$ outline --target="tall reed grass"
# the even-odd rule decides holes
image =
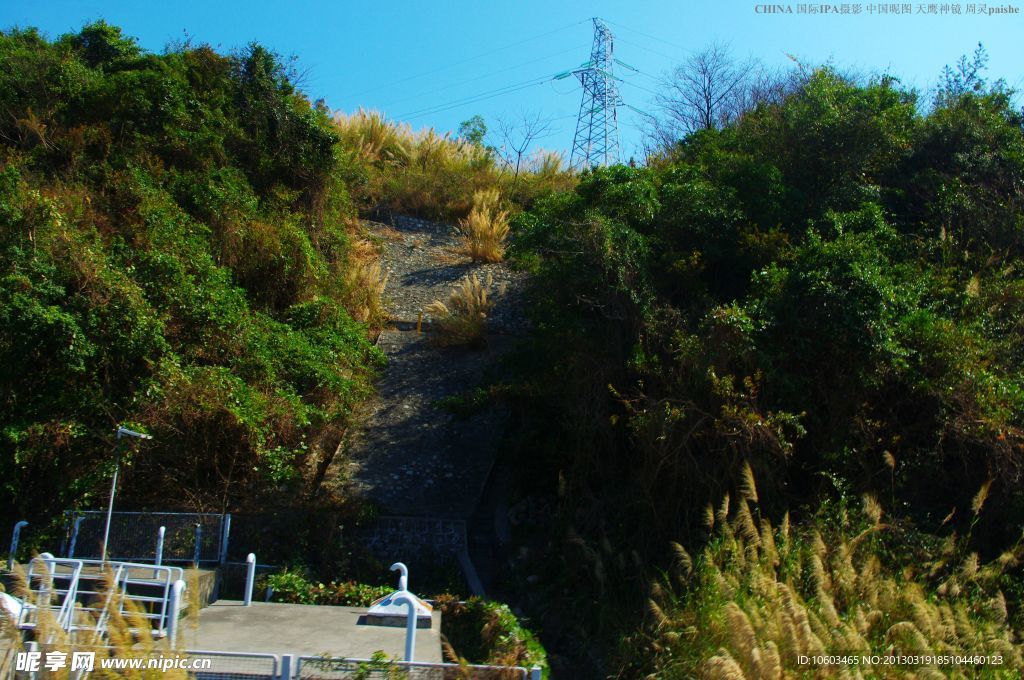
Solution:
[[[434,340],[437,344],[444,346],[457,345],[479,347],[485,345],[486,317],[495,304],[490,294],[493,284],[493,278],[489,273],[485,281],[481,281],[475,272],[463,278],[452,290],[447,302],[435,301],[428,305],[425,310],[432,318],[437,330]]]
[[[575,186],[576,178],[566,167],[560,154],[542,150],[536,151],[516,178],[500,160],[493,149],[439,133],[432,129],[414,130],[407,124],[390,121],[380,112],[361,109],[351,114],[337,113],[333,120],[344,149],[353,156],[355,163],[365,175],[365,183],[356,192],[356,197],[365,209],[380,208],[403,214],[412,214],[433,219],[454,220],[466,217],[473,207],[475,193],[485,190],[499,190],[513,208],[529,207],[538,197],[556,190],[566,190]]]
[[[676,543],[673,571],[654,584],[648,607],[649,633],[647,643],[657,678],[697,677],[720,680],[802,678],[975,677],[980,667],[934,663],[933,655],[985,656],[1002,659],[1002,666],[987,668],[976,677],[1019,677],[1024,667],[1024,646],[1007,613],[1007,601],[1000,587],[1005,572],[1022,557],[1019,548],[983,565],[977,553],[964,553],[964,542],[951,535],[929,559],[893,559],[911,537],[896,524],[883,523],[883,509],[873,497],[864,496],[861,511],[801,530],[791,525],[788,513],[776,527],[759,515],[753,481],[732,504],[727,494],[717,508],[708,505],[704,518],[714,537],[697,560]],[[921,662],[895,667],[859,663],[864,657],[895,655],[917,656]],[[814,664],[800,659],[849,654],[857,663]]]
[[[141,668],[112,670],[100,668],[100,658],[149,659],[158,655],[173,655],[182,651],[171,647],[166,639],[159,639],[150,634],[151,625],[140,606],[132,600],[124,600],[122,593],[112,591],[112,573],[107,573],[94,597],[96,602],[106,602],[104,611],[108,618],[106,634],[102,637],[87,629],[69,633],[59,625],[45,596],[40,594],[40,588],[30,589],[23,569],[18,565],[13,572],[13,594],[35,608],[33,637],[45,659],[47,653],[64,653],[65,666],[56,670],[41,669],[36,675],[37,680],[69,680],[79,674],[69,671],[72,652],[95,652],[95,669],[90,677],[124,680],[187,680],[188,672],[178,669]],[[0,658],[0,677],[8,677],[16,654],[27,649],[15,622],[0,614],[0,633],[10,648],[10,653]],[[188,609],[198,611],[198,575],[191,571],[187,576]],[[89,629],[98,613],[83,610],[79,601],[74,615],[77,626]],[[52,579],[44,570],[42,578],[49,581],[52,593]]]
[[[506,241],[509,234],[509,212],[500,206],[500,193],[494,188],[475,192],[473,199],[473,206],[467,217],[459,221],[459,227],[464,250],[473,260],[496,263],[504,259]]]

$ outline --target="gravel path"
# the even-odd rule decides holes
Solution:
[[[492,467],[507,414],[493,406],[468,418],[458,418],[435,405],[440,398],[459,395],[485,383],[500,357],[512,347],[516,336],[524,327],[521,297],[523,274],[512,270],[507,264],[474,264],[458,253],[458,237],[451,227],[417,219],[396,217],[392,224],[368,223],[369,232],[381,239],[383,264],[389,275],[384,302],[391,318],[391,325],[377,340],[389,363],[377,385],[378,395],[362,431],[351,447],[349,475],[358,491],[375,504],[382,515],[468,519],[476,507]],[[415,331],[419,315],[432,300],[447,300],[453,284],[474,271],[482,280],[491,275],[495,292],[502,284],[505,289],[488,320],[488,344],[486,349],[441,348],[432,343],[431,317],[424,313],[422,334]]]

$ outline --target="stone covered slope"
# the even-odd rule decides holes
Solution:
[[[523,327],[521,292],[522,275],[505,264],[474,264],[458,252],[458,238],[452,227],[412,218],[394,217],[391,224],[367,223],[368,231],[381,239],[383,264],[389,276],[384,302],[391,319],[390,327],[382,333],[378,341],[389,362],[377,386],[378,395],[363,430],[351,447],[351,477],[357,488],[383,515],[468,519],[477,506],[495,458],[507,415],[495,406],[467,418],[455,416],[436,406],[439,399],[463,394],[483,384],[496,371],[499,358],[513,346],[516,331]],[[431,340],[434,331],[431,317],[424,313],[421,333],[416,330],[420,315],[432,300],[446,301],[453,285],[472,272],[482,280],[492,276],[494,296],[500,286],[505,289],[488,321],[488,347],[482,350],[437,347]]]

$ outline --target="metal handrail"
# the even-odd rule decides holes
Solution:
[[[156,630],[160,636],[166,634],[171,591],[174,583],[179,580],[184,580],[184,570],[180,567],[118,561],[107,563],[119,569],[118,576],[114,583],[114,590],[119,590],[124,593],[118,610],[123,614],[126,600],[133,600],[137,602],[152,602],[159,603],[158,611],[153,613],[144,613],[141,617],[157,622]],[[139,596],[132,597],[128,592],[128,585],[154,586],[161,589],[161,596],[157,599],[149,599]],[[131,570],[140,570],[154,574],[151,578],[133,578]],[[102,562],[98,560],[82,560],[83,564],[101,566]]]
[[[115,597],[120,598],[119,613],[124,614],[127,600],[149,604],[152,611],[142,611],[139,616],[154,623],[156,636],[167,635],[169,618],[172,614],[170,604],[172,588],[175,582],[184,579],[184,570],[179,567],[123,562],[104,562],[97,560],[58,558],[45,554],[30,560],[26,577],[30,595],[23,604],[17,620],[20,629],[33,629],[37,627],[39,610],[43,608],[54,610],[55,624],[69,633],[77,631],[94,631],[97,640],[105,635]],[[106,596],[101,606],[87,607],[75,606],[81,596]],[[131,585],[158,587],[158,594],[152,596],[132,595],[128,592]],[[92,625],[80,625],[76,618],[77,612],[93,612],[96,618]],[[109,591],[86,585],[107,578],[106,569],[110,569],[112,577]],[[143,570],[152,577],[135,577],[132,570]],[[54,578],[67,581],[67,585],[57,588],[54,583]],[[85,567],[99,567],[99,573],[85,573]],[[53,607],[54,596],[62,599],[58,607]]]
[[[54,595],[64,596],[55,616],[56,625],[67,631],[74,616],[74,605],[83,565],[80,560],[55,558],[47,553],[32,559],[29,563],[26,579],[28,595],[22,604],[17,623],[19,629],[33,629],[37,627],[40,609],[52,609],[51,602]],[[54,575],[62,566],[71,570],[68,574],[55,574],[60,578],[68,578],[68,587],[59,589],[54,587]],[[33,590],[33,582],[37,582],[41,585],[37,590]],[[28,620],[34,611],[36,621]]]
[[[365,658],[300,656],[296,665],[295,678],[301,678],[303,665],[309,664],[313,665],[346,664],[369,664],[382,663],[377,660]],[[392,660],[383,661],[386,665],[412,669],[420,668],[427,669],[459,669],[464,667],[459,664],[437,662]],[[531,676],[531,670],[521,666],[506,666],[474,664],[466,666],[471,670],[490,671],[505,673],[515,673],[525,680]]]

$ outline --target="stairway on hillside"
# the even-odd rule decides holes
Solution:
[[[377,385],[378,394],[363,429],[350,448],[348,475],[359,492],[377,508],[383,519],[367,539],[382,558],[414,561],[408,553],[414,546],[433,545],[440,551],[472,563],[486,582],[500,570],[495,548],[493,504],[486,494],[495,492],[494,483],[489,485],[508,414],[495,404],[469,416],[457,416],[438,406],[439,399],[463,395],[494,378],[501,358],[511,350],[524,326],[522,298],[523,275],[504,264],[474,263],[458,252],[458,236],[452,227],[414,218],[394,217],[389,224],[370,222],[367,230],[381,240],[383,265],[389,276],[384,302],[392,321],[377,341],[389,362]],[[504,288],[488,321],[488,345],[482,350],[437,346],[433,341],[432,318],[424,310],[434,300],[446,301],[453,286],[471,273],[493,280],[493,294]],[[458,548],[449,537],[457,526],[465,533]]]

